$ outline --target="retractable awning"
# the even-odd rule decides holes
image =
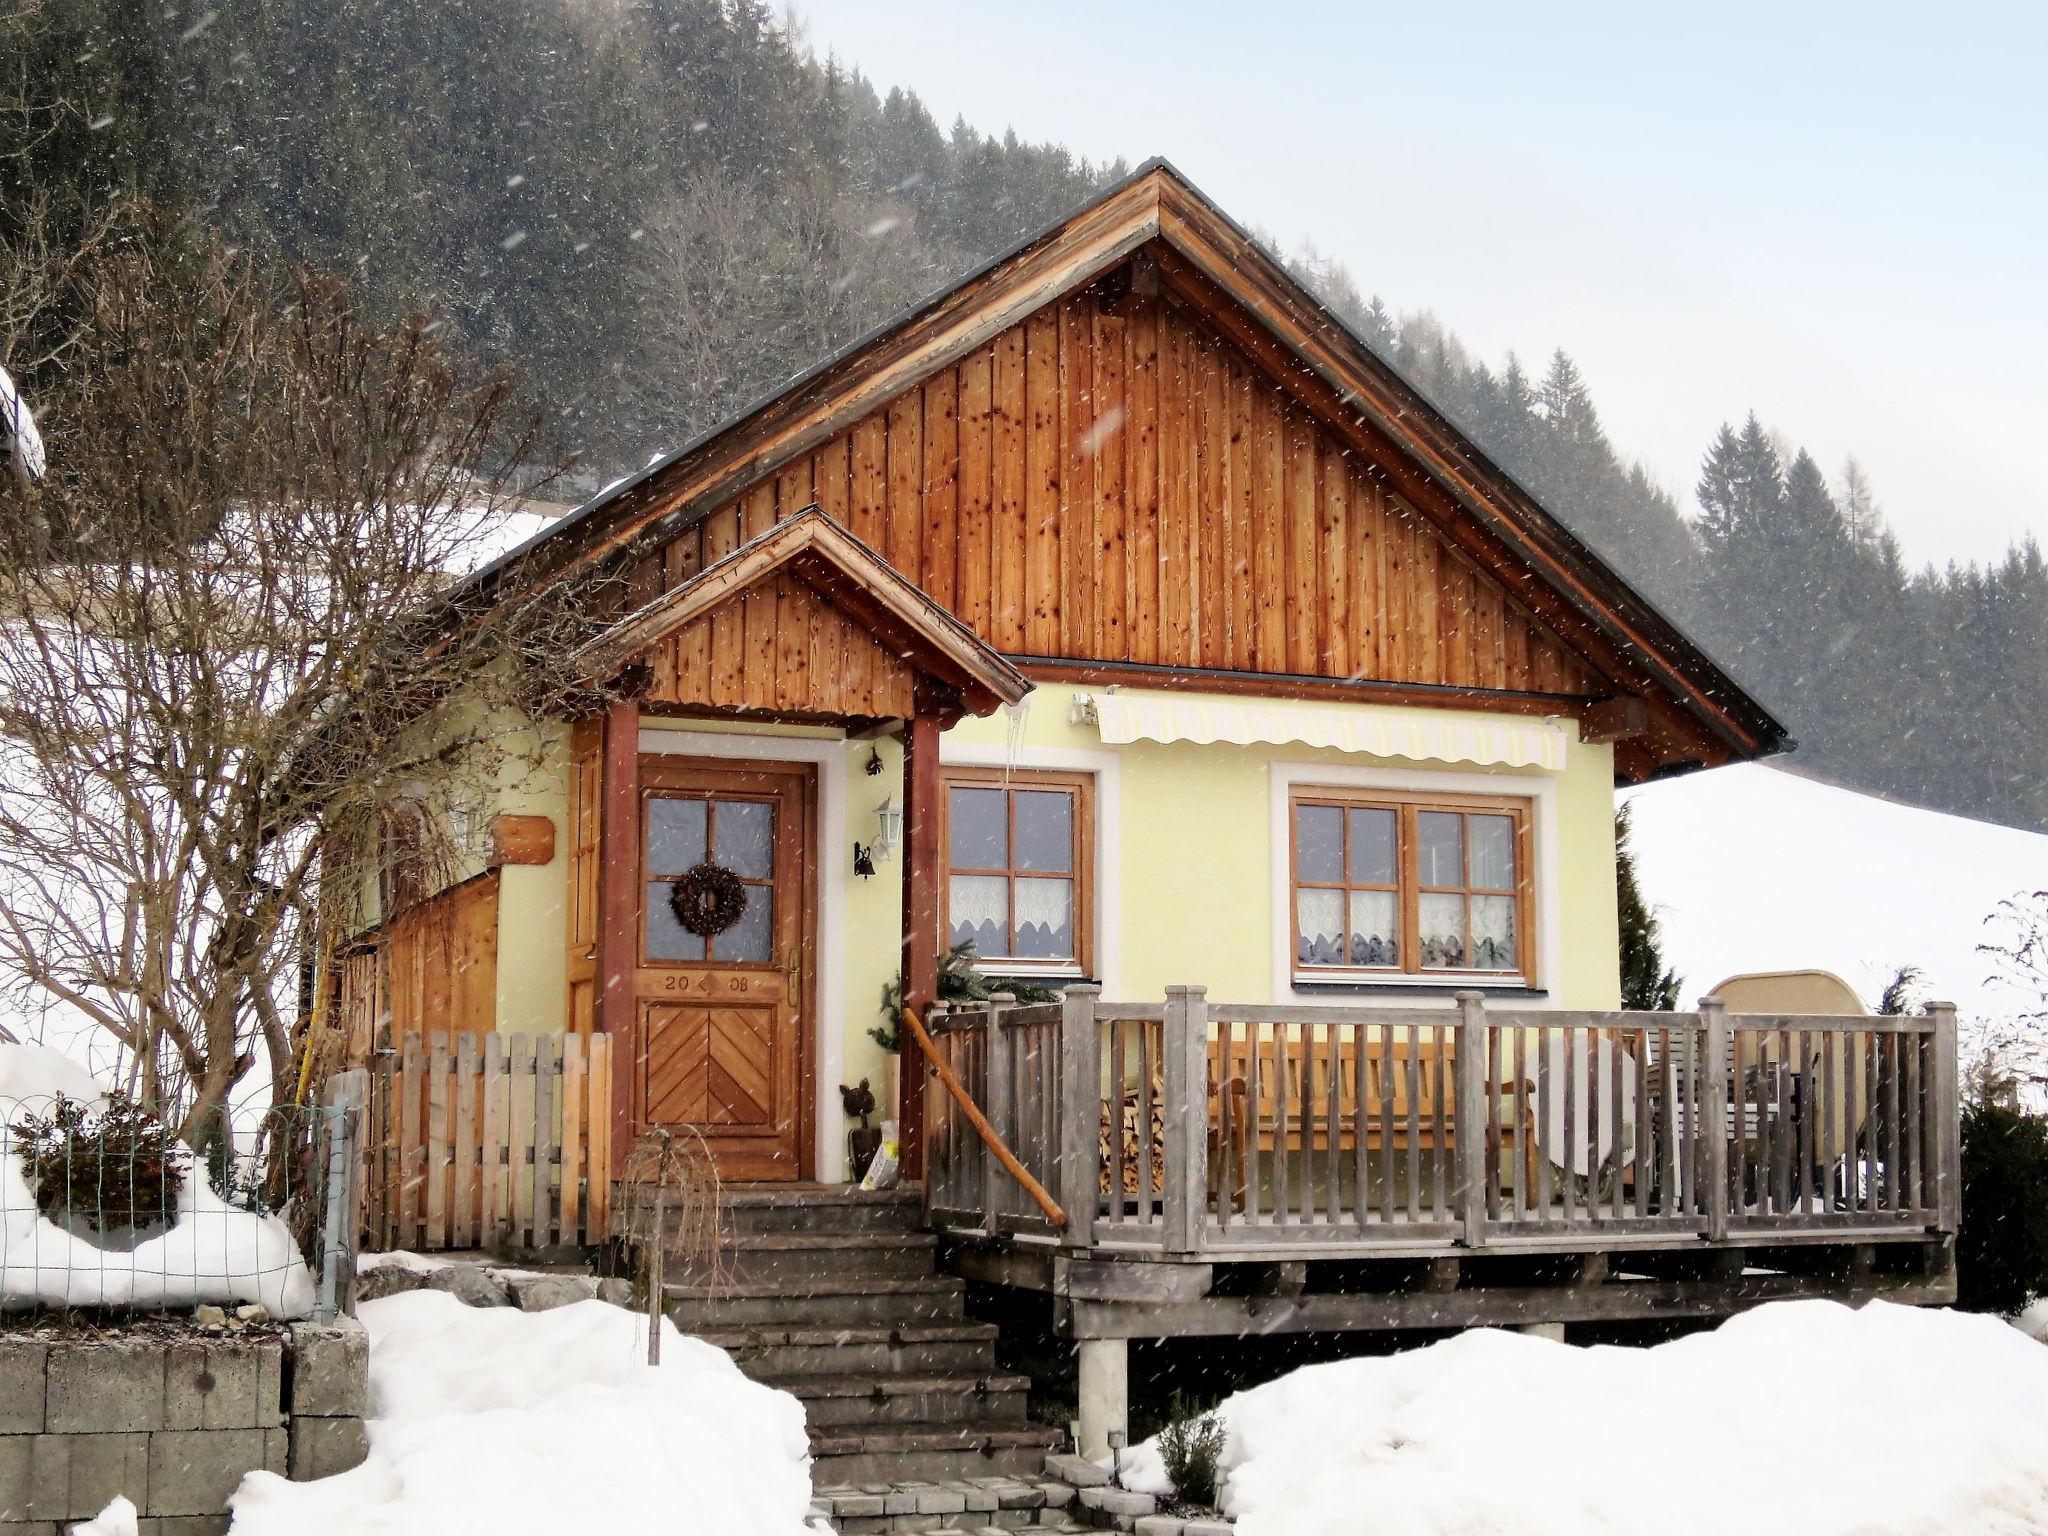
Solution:
[[[1105,744],[1126,744],[1138,741],[1284,745],[1293,743],[1380,757],[1564,770],[1568,740],[1566,727],[1551,720],[1473,720],[1435,711],[1403,710],[1361,705],[1300,705],[1120,692],[1077,695],[1074,708],[1081,719],[1095,723]]]

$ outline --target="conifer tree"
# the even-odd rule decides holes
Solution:
[[[1630,844],[1630,807],[1624,804],[1615,815],[1615,834],[1618,911],[1620,927],[1620,961],[1623,1008],[1632,1010],[1671,1011],[1676,1007],[1682,980],[1665,965],[1659,943],[1659,921],[1641,894]]]

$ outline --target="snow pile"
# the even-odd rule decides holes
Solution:
[[[1683,1007],[1735,972],[1819,968],[1840,975],[1872,1005],[1901,965],[1917,966],[1927,996],[1953,1002],[1967,1019],[2013,1018],[2030,1000],[1991,981],[1993,966],[1976,948],[1994,935],[1984,925],[2001,901],[2048,886],[2048,836],[1903,805],[1759,764],[1744,763],[1648,785],[1628,792],[1640,886],[1662,921],[1664,956],[1684,980]]]
[[[251,1473],[234,1498],[234,1536],[447,1536],[461,1532],[545,1536],[571,1531],[697,1534],[708,1536],[802,1536],[811,1490],[803,1411],[797,1399],[747,1379],[721,1350],[682,1335],[664,1320],[661,1367],[646,1366],[645,1318],[603,1302],[587,1301],[533,1314],[510,1308],[469,1308],[446,1293],[417,1291],[366,1302],[360,1315],[369,1332],[373,1422],[369,1460],[350,1472],[312,1483],[292,1483],[269,1473]]]
[[[1760,1536],[1933,1536],[1937,1533],[2037,1533],[2048,1528],[2048,1352],[1998,1318],[1872,1303],[1857,1311],[1827,1300],[1766,1305],[1708,1332],[1652,1348],[1575,1347],[1497,1330],[1478,1330],[1405,1354],[1312,1366],[1226,1400],[1228,1501],[1240,1536],[1395,1536],[1719,1536],[1736,1527]],[[1127,1483],[1147,1491],[1165,1491],[1155,1440],[1126,1455]]]
[[[0,1045],[0,1307],[83,1307],[110,1305],[149,1309],[214,1304],[259,1303],[280,1319],[309,1313],[315,1301],[315,1286],[288,1228],[274,1216],[232,1208],[217,1195],[202,1172],[187,1168],[174,1225],[128,1248],[101,1247],[41,1216],[15,1150],[12,1123],[23,1113],[47,1113],[59,1095],[95,1106],[103,1101],[99,1087],[81,1066],[51,1048],[31,1045]]]

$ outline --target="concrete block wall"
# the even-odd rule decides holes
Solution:
[[[194,1335],[79,1338],[0,1334],[0,1536],[58,1536],[70,1523],[92,1517],[118,1494],[133,1500],[141,1516],[139,1536],[203,1536],[228,1528],[228,1499],[249,1471],[261,1469],[300,1479],[330,1475],[360,1463],[367,1451],[367,1340],[359,1324],[344,1318],[330,1325],[295,1324],[280,1338]]]

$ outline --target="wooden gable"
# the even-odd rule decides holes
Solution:
[[[699,568],[814,501],[1007,657],[1132,664],[1589,698],[1606,691],[1590,665],[1392,489],[1382,469],[1341,441],[1248,356],[1187,306],[1164,297],[1117,305],[1099,284],[1050,304],[710,512],[649,558],[678,575]]]
[[[631,663],[647,669],[643,703],[838,719],[904,719],[915,713],[919,679],[934,683],[948,701],[929,705],[938,714],[985,713],[1024,696],[1029,682],[927,594],[920,592],[818,505],[808,499],[635,608],[583,648],[587,666],[600,677]]]
[[[716,611],[691,620],[649,650],[654,676],[643,701],[654,704],[876,718],[903,718],[911,714],[915,673],[908,661],[796,578],[778,571]]]

